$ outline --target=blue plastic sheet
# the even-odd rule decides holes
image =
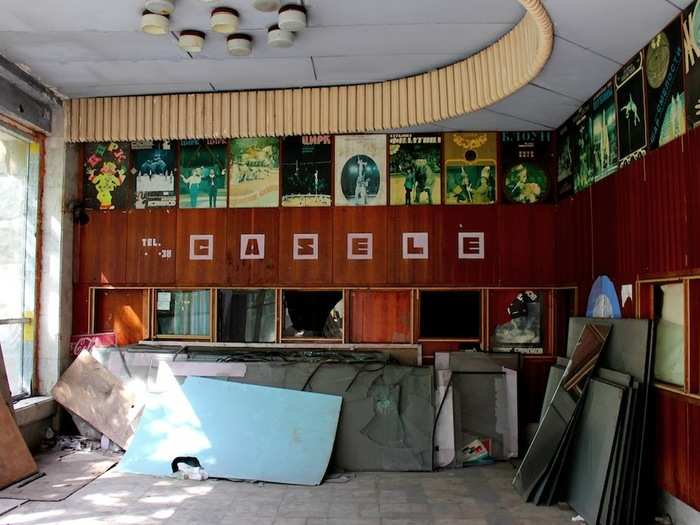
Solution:
[[[328,466],[336,434],[342,398],[337,396],[258,386],[198,377],[188,377],[181,387],[171,375],[162,391],[150,395],[133,439],[118,468],[121,472],[166,476],[172,473],[171,462],[177,457],[196,457],[209,476],[317,486],[321,482]]]

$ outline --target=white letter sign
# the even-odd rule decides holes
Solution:
[[[189,252],[189,260],[213,260],[214,244],[214,236],[210,234],[208,235],[190,235]]]
[[[241,234],[240,239],[240,260],[249,260],[264,259],[265,255],[265,234]]]
[[[458,259],[485,259],[484,236],[484,232],[458,232]]]
[[[373,257],[373,233],[349,233],[347,236],[347,259],[352,260],[371,260]]]
[[[403,259],[429,259],[428,246],[428,232],[422,232],[420,233],[403,233]]]
[[[293,259],[298,260],[318,259],[318,234],[293,234]]]

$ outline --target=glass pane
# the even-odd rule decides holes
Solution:
[[[208,337],[210,324],[210,290],[196,290],[194,291],[157,291],[156,297],[157,329],[157,335],[175,335]]]
[[[3,292],[0,302],[0,319],[28,319],[27,324],[14,324],[3,326],[0,330],[0,337],[13,396],[29,393],[33,368],[33,346],[35,289],[36,227],[37,219],[39,163],[40,154],[39,145],[0,128],[0,193],[3,197],[3,203],[0,207],[0,286]]]
[[[684,285],[679,283],[660,286],[662,297],[660,318],[658,321],[656,335],[655,376],[656,380],[683,387],[685,383],[685,357],[684,353],[685,343],[685,304]]]
[[[221,342],[274,342],[276,338],[275,329],[275,290],[219,290],[217,301],[217,339]]]
[[[10,389],[12,396],[16,396],[28,391],[28,385],[25,385],[23,371],[25,367],[25,363],[23,363],[23,330],[21,324],[12,324],[8,325],[0,325],[0,343],[7,372]]]

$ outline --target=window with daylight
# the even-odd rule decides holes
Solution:
[[[39,144],[0,125],[0,193],[3,197],[3,204],[0,208],[0,283],[3,293],[0,302],[0,344],[6,367],[11,393],[14,398],[30,395],[34,364],[34,316],[36,299],[35,292],[37,212],[40,149]]]
[[[170,337],[175,336],[193,338],[209,339],[211,331],[210,309],[211,305],[211,290],[157,290],[156,295],[156,314],[157,328],[156,335],[160,337]]]

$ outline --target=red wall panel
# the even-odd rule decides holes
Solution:
[[[126,249],[126,282],[134,284],[159,285],[175,284],[175,269],[177,221],[177,212],[173,208],[163,210],[132,210],[127,213],[127,227],[128,231]]]
[[[607,275],[617,283],[617,235],[618,231],[617,224],[616,193],[618,180],[616,175],[612,175],[593,185],[590,190],[592,229],[592,260],[594,276]]]
[[[683,137],[647,154],[644,160],[646,184],[644,186],[643,208],[646,221],[646,246],[647,250],[646,273],[651,275],[681,271],[687,267],[688,229],[687,223],[686,178],[686,162],[684,156],[685,137]]]
[[[498,282],[500,257],[498,239],[498,206],[494,205],[479,206],[475,205],[463,206],[445,206],[441,208],[438,225],[440,253],[435,253],[433,260],[438,266],[438,274],[437,278],[440,283],[467,286],[492,285]],[[458,241],[460,232],[484,233],[484,259],[459,259],[458,254]]]
[[[505,286],[528,287],[548,284],[555,280],[554,248],[555,244],[555,208],[547,205],[503,205],[498,208],[498,251],[500,274],[500,284]]]
[[[656,390],[656,443],[653,450],[656,458],[657,483],[660,487],[684,501],[689,501],[689,468],[688,461],[689,457],[688,440],[687,407],[685,399],[678,395],[664,390]]]
[[[622,169],[615,175],[615,188],[616,230],[615,245],[617,249],[617,269],[618,285],[633,283],[637,278],[642,268],[646,263],[646,251],[645,247],[646,227],[642,225],[643,209],[642,197],[643,191],[644,164],[640,160]]]
[[[299,286],[314,285],[332,285],[333,267],[332,255],[333,249],[333,213],[331,208],[282,208],[279,212],[280,216],[279,229],[279,279],[282,284]],[[294,234],[318,234],[318,253],[316,259],[293,259]]]
[[[109,284],[116,285],[125,283],[126,269],[127,221],[127,212],[114,211],[88,211],[89,223],[78,228],[79,246],[79,282],[94,284]]]
[[[333,283],[340,284],[379,285],[387,282],[387,269],[389,248],[387,240],[388,207],[339,207],[334,210],[333,261]],[[348,259],[348,234],[362,234],[365,233],[372,234],[372,259]]]
[[[228,209],[226,243],[226,265],[228,272],[228,283],[232,286],[246,286],[267,285],[274,286],[278,280],[279,246],[279,211],[275,208],[262,208],[258,209]],[[261,259],[241,259],[241,236],[245,234],[251,234],[264,235],[264,245],[257,244],[260,255],[265,256]],[[253,250],[255,245],[247,242],[243,248]]]
[[[412,325],[411,318],[412,310],[411,306],[412,296],[411,291],[381,291],[353,290],[350,297],[351,314],[350,319],[350,341],[356,343],[410,343],[412,339],[411,329]]]
[[[227,209],[179,209],[177,215],[176,284],[185,286],[216,285],[225,285],[227,280],[226,257],[226,229]],[[211,235],[211,239],[205,238]]]
[[[455,257],[456,244],[452,247],[439,245],[437,233],[438,208],[434,206],[395,206],[389,207],[388,240],[388,280],[390,284],[410,285],[427,284],[434,284],[437,280],[437,260],[441,257]],[[428,259],[403,259],[403,237],[403,233],[428,233]]]
[[[688,251],[689,259],[688,263],[691,268],[700,268],[700,226],[700,128],[696,128],[688,133],[686,137],[686,148],[685,152],[686,168],[686,187],[687,215],[689,238],[691,241],[688,246]]]

